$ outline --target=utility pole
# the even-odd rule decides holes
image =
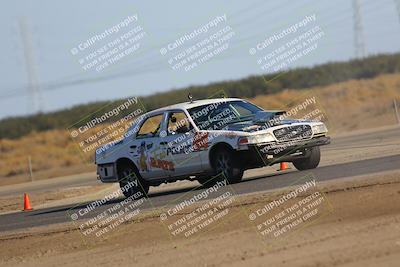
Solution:
[[[399,123],[400,125],[400,117],[398,111],[397,103],[396,99],[393,99],[393,104],[396,117],[398,125]]]
[[[42,110],[42,99],[41,92],[38,79],[37,70],[34,57],[32,41],[32,37],[26,18],[21,18],[19,21],[19,26],[24,50],[24,54],[26,65],[26,69],[28,77],[29,85],[29,96],[31,101],[30,110],[34,113],[38,112]]]
[[[396,6],[399,19],[399,23],[400,21],[400,0],[394,0]]]
[[[33,174],[32,167],[31,156],[28,156],[28,160],[29,170],[30,174],[31,182],[33,182]]]
[[[361,58],[365,57],[365,51],[364,34],[363,29],[361,12],[359,0],[353,0],[353,10],[354,30],[354,42],[355,54],[356,58]]]

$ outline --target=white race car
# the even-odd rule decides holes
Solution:
[[[147,113],[134,120],[124,138],[118,142],[106,145],[98,149],[95,156],[98,178],[103,182],[119,182],[123,193],[127,197],[139,194],[146,195],[150,186],[157,186],[163,183],[186,179],[191,180],[197,180],[204,185],[211,185],[222,179],[231,184],[241,181],[244,170],[262,167],[282,162],[292,162],[298,170],[303,170],[316,168],[320,161],[320,151],[319,146],[329,144],[331,139],[327,136],[327,129],[324,123],[316,121],[297,120],[287,119],[284,111],[266,111],[255,105],[244,100],[233,98],[214,99],[190,101],[158,109]]]

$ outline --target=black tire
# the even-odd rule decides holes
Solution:
[[[320,150],[319,146],[315,146],[317,147],[312,147],[310,150],[310,156],[306,158],[301,159],[294,161],[293,160],[293,165],[299,170],[304,170],[313,169],[317,167],[319,165],[320,161]]]
[[[199,182],[204,185],[212,185],[219,181],[226,180],[228,184],[232,184],[240,182],[243,176],[244,171],[241,167],[239,161],[235,157],[233,152],[225,148],[220,148],[212,155],[211,160],[211,164],[213,168],[214,174],[217,177],[211,178],[213,177],[204,177],[203,179],[199,179]]]
[[[141,177],[137,170],[137,169],[132,166],[128,165],[123,165],[119,171],[119,181],[120,187],[125,197],[130,197],[135,195],[139,192],[143,193],[136,199],[138,199],[143,197],[147,197],[147,195],[149,190],[149,186]],[[129,182],[135,182],[133,181],[137,180],[137,186],[127,186]],[[127,190],[122,189],[126,186]]]

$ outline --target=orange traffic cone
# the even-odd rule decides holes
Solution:
[[[289,169],[288,164],[287,162],[282,162],[280,163],[280,167],[279,171],[281,171]]]
[[[33,208],[31,207],[29,197],[27,193],[24,193],[24,211],[32,210]]]

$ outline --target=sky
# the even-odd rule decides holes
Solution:
[[[0,16],[1,53],[0,58],[0,118],[53,111],[100,100],[104,101],[134,96],[144,96],[163,91],[225,80],[230,80],[273,72],[272,68],[263,70],[257,60],[262,56],[266,57],[288,42],[315,27],[323,33],[318,40],[317,48],[288,65],[286,69],[304,66],[312,66],[328,62],[349,60],[356,57],[354,30],[353,0],[317,1],[305,0],[289,1],[281,0],[215,1],[101,1],[97,0],[77,1],[26,1],[3,1]],[[400,15],[396,6],[396,0],[359,0],[362,35],[366,55],[400,52]],[[222,48],[210,58],[190,69],[179,68],[175,63],[182,62],[178,55],[188,56],[190,47],[204,48],[199,42],[208,39],[216,32],[224,33],[217,38],[225,36]],[[264,41],[314,15],[316,19],[263,49],[258,49]],[[104,46],[112,53],[111,42],[116,40],[125,43],[125,48],[118,51],[125,53],[122,58],[105,57]],[[89,66],[95,58],[98,65],[108,60],[109,64],[100,70],[97,65]],[[209,25],[207,32],[198,31],[205,25]],[[87,41],[104,34],[92,43]],[[256,49],[256,55],[251,53],[251,49]],[[115,25],[119,25],[119,31],[115,31]],[[126,45],[128,38],[132,46]]]

